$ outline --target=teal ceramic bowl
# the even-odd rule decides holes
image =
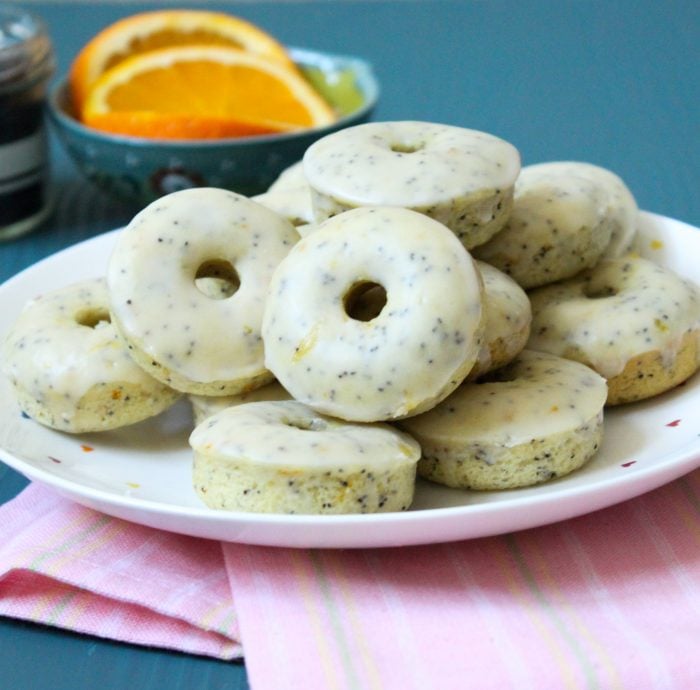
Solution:
[[[82,172],[99,187],[109,194],[144,205],[165,194],[189,187],[210,186],[230,189],[246,195],[253,195],[265,191],[283,169],[301,159],[308,146],[323,136],[339,129],[367,121],[375,108],[379,94],[378,84],[370,64],[358,57],[336,55],[307,49],[290,48],[290,55],[306,77],[339,113],[339,119],[329,126],[281,134],[211,140],[174,141],[148,139],[106,134],[84,126],[73,116],[66,80],[59,82],[51,92],[48,103],[50,119],[67,151]]]

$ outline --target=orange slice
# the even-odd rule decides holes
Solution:
[[[82,110],[83,123],[91,127],[116,134],[175,139],[209,138],[278,132],[326,125],[336,120],[333,110],[299,73],[279,63],[233,48],[210,46],[186,46],[151,51],[127,59],[103,74],[92,87]]]
[[[215,45],[233,47],[278,61],[292,68],[293,64],[284,47],[271,36],[253,24],[240,18],[226,14],[201,10],[163,10],[137,14],[118,21],[97,34],[81,51],[73,62],[70,73],[70,85],[75,105],[79,110],[92,86],[102,73],[129,57],[159,48],[190,45]]]

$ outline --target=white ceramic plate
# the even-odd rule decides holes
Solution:
[[[656,488],[700,466],[700,374],[682,386],[656,399],[606,411],[606,436],[600,452],[587,466],[567,477],[533,488],[494,492],[468,492],[448,489],[419,480],[413,509],[403,513],[344,516],[305,516],[263,515],[214,511],[204,507],[193,491],[190,480],[191,456],[187,442],[192,420],[185,402],[158,418],[114,432],[74,436],[49,430],[20,415],[7,382],[0,376],[0,459],[29,478],[48,485],[72,500],[111,515],[145,525],[195,536],[256,544],[301,547],[372,547],[428,543],[493,535],[558,521],[605,507]],[[0,334],[4,334],[27,299],[39,293],[85,278],[103,274],[118,230],[76,245],[44,260],[0,286]],[[700,230],[677,221],[646,213],[641,214],[640,252],[700,283]]]

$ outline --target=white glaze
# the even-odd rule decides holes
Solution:
[[[530,293],[533,313],[532,329],[528,347],[563,355],[576,353],[606,378],[611,378],[621,372],[630,359],[650,351],[659,351],[670,360],[677,352],[684,334],[700,330],[700,288],[672,272],[645,259],[631,256],[602,262],[586,276],[535,290]]]
[[[251,403],[227,409],[209,418],[197,427],[189,439],[194,451],[193,482],[195,490],[208,506],[217,509],[312,514],[366,513],[406,510],[413,500],[417,462],[420,456],[420,447],[412,438],[392,427],[381,424],[352,424],[318,414],[306,406],[294,401]]]
[[[472,259],[452,233],[434,220],[404,208],[359,208],[331,218],[299,242],[277,269],[271,284],[262,327],[267,366],[294,398],[332,416],[361,421],[374,421],[416,414],[454,389],[472,367],[479,351],[482,327],[481,282]],[[353,286],[364,282],[377,283],[386,289],[387,301],[380,314],[367,322],[351,318],[344,308],[344,299]]]
[[[519,154],[512,145],[489,134],[472,130],[424,122],[405,121],[363,124],[328,135],[308,148],[304,158],[304,172],[310,187],[315,224],[356,207],[381,206],[397,206],[422,213],[449,227],[468,250],[484,243],[502,228],[510,212],[513,196],[513,185],[520,168]]]
[[[606,196],[605,216],[607,221],[611,226],[611,240],[603,254],[604,258],[617,258],[627,253],[632,247],[637,232],[638,216],[638,207],[635,199],[631,192],[620,177],[608,169],[585,162],[571,161],[562,161],[527,166],[531,173],[547,175],[556,174],[572,174],[586,179],[605,190]]]
[[[191,433],[190,444],[194,450],[209,455],[243,459],[260,465],[291,470],[325,470],[341,468],[348,472],[364,469],[379,471],[401,465],[416,463],[420,455],[419,445],[409,436],[385,424],[352,424],[319,414],[301,403],[294,401],[278,402],[255,402],[225,409],[207,419]]]
[[[71,430],[82,398],[95,387],[105,386],[105,396],[117,398],[118,392],[111,389],[126,384],[133,384],[156,399],[163,398],[162,410],[178,397],[136,365],[109,320],[107,289],[103,279],[95,279],[77,283],[39,296],[27,303],[3,344],[3,370],[9,379],[25,396],[51,411],[52,426]],[[120,414],[134,422],[138,415],[129,410],[129,401],[122,400]]]
[[[276,381],[272,382],[250,391],[230,396],[212,396],[190,395],[189,399],[193,409],[195,425],[200,424],[206,418],[227,408],[251,402],[276,401],[287,400],[291,398],[288,392]]]
[[[494,375],[494,379],[484,383],[465,383],[439,405],[426,413],[402,422],[401,426],[418,439],[428,438],[432,444],[468,446],[481,445],[486,453],[489,447],[512,447],[529,442],[534,438],[543,438],[574,431],[600,415],[606,400],[607,388],[605,380],[595,372],[580,363],[556,357],[546,353],[525,350],[512,362]],[[482,459],[489,462],[486,454]]]
[[[185,392],[216,394],[234,393],[246,387],[248,381],[268,375],[264,367],[260,324],[268,285],[275,267],[299,238],[290,223],[265,207],[235,193],[213,188],[200,188],[176,192],[154,202],[136,216],[119,237],[109,265],[108,278],[112,314],[118,328],[129,343],[158,365],[152,374],[166,377],[168,383]],[[195,286],[195,276],[202,265],[213,260],[223,260],[233,266],[240,279],[240,288],[228,299],[214,299]],[[203,390],[209,383],[221,390]]]
[[[430,206],[487,190],[502,190],[512,186],[520,171],[520,160],[516,149],[505,141],[487,133],[451,126],[423,122],[406,121],[369,123],[345,129],[325,137],[310,146],[303,159],[305,176],[312,187],[352,206],[381,205],[401,206],[413,208]]]
[[[547,164],[524,167],[515,186],[513,208],[505,227],[486,243],[474,250],[476,257],[499,268],[527,289],[569,278],[596,264],[611,241],[612,225],[607,215],[609,195],[604,186],[578,173],[578,169],[572,165]]]
[[[297,189],[304,186],[309,187],[304,174],[303,165],[303,161],[300,160],[284,169],[266,191],[271,192],[284,191],[288,189]]]
[[[508,351],[509,356],[514,357],[524,345],[526,341],[532,316],[530,302],[526,292],[510,277],[487,263],[477,261],[476,264],[484,284],[484,322],[485,326],[483,342],[475,369],[469,375],[484,373],[491,368],[490,345],[498,340]]]
[[[310,191],[307,184],[296,187],[285,187],[252,197],[252,200],[263,205],[289,221],[292,225],[297,226],[311,224],[314,220]]]

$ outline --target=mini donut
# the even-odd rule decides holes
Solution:
[[[531,311],[529,299],[523,289],[508,276],[490,265],[477,261],[476,265],[483,281],[483,310],[484,330],[483,339],[477,361],[467,376],[467,380],[472,380],[511,361],[524,349],[530,333]],[[384,302],[384,292],[378,285],[359,295],[353,306],[353,315],[361,320],[367,321],[373,318],[380,312]]]
[[[130,348],[135,361],[156,378],[182,392],[203,395],[230,395],[253,389],[270,381],[273,377],[265,368],[260,326],[269,281],[276,266],[298,240],[298,235],[290,223],[265,207],[233,192],[211,188],[196,188],[173,193],[154,202],[138,214],[120,235],[109,263],[108,282],[113,323]]]
[[[473,251],[475,257],[492,265],[509,275],[523,288],[528,289],[569,278],[594,265],[599,261],[611,241],[613,224],[608,213],[609,194],[605,186],[587,174],[583,175],[575,164],[544,164],[524,167],[515,187],[515,194],[512,212],[504,228],[494,237]]]
[[[559,173],[566,174],[574,174],[587,179],[605,189],[607,194],[606,217],[611,226],[611,240],[603,254],[603,258],[619,258],[632,250],[637,231],[638,217],[638,205],[633,195],[621,178],[608,169],[588,163],[564,161],[539,164],[527,167],[534,169],[538,169],[549,174]]]
[[[301,240],[280,264],[272,280],[263,319],[266,365],[294,398],[323,413],[351,421],[382,421],[420,413],[448,395],[472,369],[481,347],[482,326],[481,279],[472,259],[448,228],[426,216],[403,208],[359,208],[332,218]],[[385,303],[376,314],[361,315],[354,312],[354,303],[371,287],[381,286]]]
[[[477,261],[476,265],[482,278],[484,289],[483,293],[484,335],[477,361],[466,379],[472,380],[511,361],[524,349],[530,333],[531,313],[529,298],[523,289],[508,276],[490,265]],[[378,285],[359,295],[353,306],[353,315],[361,320],[367,321],[375,317],[384,305],[384,292]]]
[[[29,416],[44,425],[64,432],[77,433],[109,430],[138,422],[164,411],[179,398],[180,394],[152,378],[133,362],[126,347],[119,338],[109,318],[107,289],[103,280],[95,279],[73,284],[37,297],[26,305],[3,343],[3,370],[13,386],[19,406]]]
[[[352,424],[318,414],[303,404],[293,401],[256,402],[225,409],[204,421],[191,434],[190,443],[194,451],[193,482],[196,492],[208,507],[219,509],[271,513],[331,514],[385,512],[406,510],[413,500],[417,462],[420,456],[419,444],[405,434],[385,424]]]
[[[448,226],[468,249],[485,242],[502,228],[510,213],[514,184],[520,169],[520,158],[517,150],[508,142],[486,133],[458,127],[422,122],[403,121],[370,123],[350,127],[323,137],[308,148],[303,159],[304,173],[312,192],[312,202],[316,223],[355,207],[378,206],[397,206],[423,213]]]
[[[560,284],[543,287],[530,293],[533,315],[531,334],[527,347],[555,354],[582,362],[595,370],[607,379],[609,391],[607,404],[614,405],[649,398],[670,389],[690,377],[698,369],[700,328],[700,288],[666,269],[642,258],[630,256],[603,261],[586,275]]]
[[[299,160],[283,170],[268,188],[267,192],[285,191],[289,189],[297,189],[306,185],[308,189],[308,184],[305,177],[303,167],[303,161]]]
[[[224,409],[250,402],[273,401],[290,400],[291,396],[276,380],[252,391],[231,396],[204,396],[192,395],[188,396],[192,408],[195,426],[214,414]]]
[[[311,191],[303,170],[303,161],[298,161],[282,171],[278,177],[270,186],[265,193],[252,197],[253,200],[264,205],[290,221],[297,229],[300,227],[304,228],[314,222],[314,216],[311,201]]]
[[[491,265],[478,261],[476,263],[484,285],[484,321],[485,327],[483,341],[476,364],[468,376],[468,380],[473,380],[492,370],[499,368],[513,360],[524,348],[529,338],[532,315],[529,298],[523,289],[511,278]]]
[[[438,406],[422,415],[400,422],[400,426],[419,442],[423,454],[418,465],[418,476],[454,488],[482,490],[518,488],[537,484],[569,473],[582,466],[599,448],[603,433],[603,409],[606,397],[606,381],[586,366],[545,353],[525,350],[509,365],[488,375],[484,382],[464,384]]]
[[[295,188],[286,188],[268,192],[252,197],[252,200],[265,206],[285,218],[295,227],[313,224],[314,218],[311,201],[311,195],[308,185]]]

